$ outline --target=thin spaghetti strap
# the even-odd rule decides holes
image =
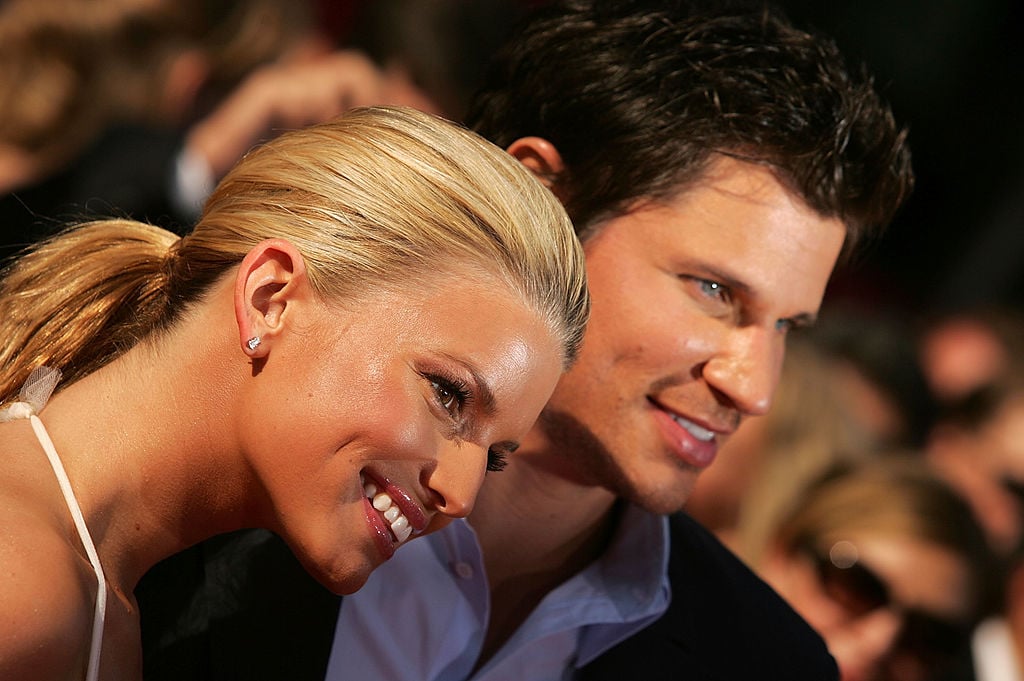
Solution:
[[[83,545],[97,578],[98,585],[87,675],[85,681],[97,681],[105,618],[106,594],[106,581],[99,558],[81,510],[73,491],[65,470],[52,442],[44,426],[38,417],[33,414],[29,419],[35,433],[53,469]]]
[[[107,594],[106,581],[95,546],[63,465],[43,423],[36,415],[44,407],[60,378],[60,370],[40,366],[32,372],[21,390],[17,401],[0,409],[0,421],[28,418],[35,434],[52,467],[80,538],[96,576],[98,585],[86,681],[97,681],[104,628]]]

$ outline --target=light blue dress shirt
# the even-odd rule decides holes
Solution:
[[[574,671],[659,617],[668,607],[670,591],[667,575],[669,534],[667,519],[630,505],[625,509],[608,550],[599,559],[549,593],[505,645],[475,674],[470,675],[480,652],[489,615],[489,589],[475,532],[466,521],[454,521],[446,529],[403,546],[390,561],[378,568],[360,591],[343,599],[327,674],[327,681],[560,681],[572,678]]]

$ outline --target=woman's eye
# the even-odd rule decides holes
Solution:
[[[451,381],[434,376],[427,376],[438,402],[452,417],[457,418],[461,416],[464,404],[469,400],[469,391],[464,387],[456,384]]]
[[[451,411],[456,400],[456,396],[454,392],[450,390],[440,383],[436,381],[432,381],[431,383],[435,391],[442,406]]]

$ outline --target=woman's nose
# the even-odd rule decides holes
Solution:
[[[435,495],[434,506],[437,511],[453,518],[466,517],[472,510],[478,493],[483,482],[487,464],[487,449],[471,442],[446,440],[438,450],[437,464],[428,475],[426,485]]]

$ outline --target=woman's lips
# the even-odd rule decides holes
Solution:
[[[382,554],[388,560],[399,546],[406,541],[416,532],[421,532],[427,525],[426,515],[416,502],[401,488],[387,480],[365,472],[362,477],[366,516]]]
[[[364,496],[364,510],[367,521],[370,528],[379,551],[385,560],[391,559],[397,547],[394,536],[392,532],[384,520],[382,515],[373,507],[371,501]]]
[[[386,478],[380,479],[370,476],[378,489],[386,493],[398,507],[401,514],[405,516],[414,532],[422,532],[428,524],[428,520],[424,511],[418,503],[402,488],[396,485]]]

